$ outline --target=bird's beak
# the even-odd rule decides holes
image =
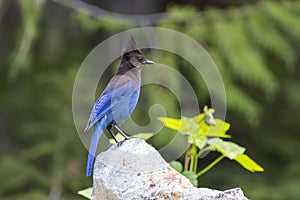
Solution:
[[[154,62],[149,60],[145,59],[143,63],[144,64],[154,64]]]

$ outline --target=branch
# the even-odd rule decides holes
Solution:
[[[130,25],[139,25],[143,26],[156,24],[159,22],[164,21],[165,17],[167,16],[166,13],[156,13],[144,15],[135,15],[123,14],[110,11],[103,9],[93,5],[91,5],[80,0],[52,0],[57,3],[61,5],[72,9],[82,13],[88,15],[98,18],[102,16],[108,16],[106,15],[112,16],[118,19],[123,20],[125,19]]]

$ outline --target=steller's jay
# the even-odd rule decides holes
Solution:
[[[94,160],[99,138],[105,130],[106,128],[118,144],[118,142],[111,128],[114,127],[123,135],[126,140],[128,138],[125,133],[119,128],[117,124],[122,123],[128,118],[135,108],[138,101],[141,83],[141,73],[142,67],[146,64],[153,64],[153,62],[146,59],[142,51],[141,51],[133,37],[130,37],[127,47],[123,52],[120,65],[116,73],[109,82],[103,92],[94,105],[90,115],[90,117],[86,127],[85,126],[84,132],[88,131],[94,125],[94,131],[91,140],[86,169],[86,176],[90,176],[92,173]]]

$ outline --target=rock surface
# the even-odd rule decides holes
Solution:
[[[206,188],[197,188],[192,185],[188,179],[169,166],[156,150],[144,141],[136,138],[125,141],[116,145],[112,145],[107,151],[103,152],[97,156],[94,168],[93,182],[93,189],[92,200],[137,200],[141,199],[146,200],[179,200],[183,199],[194,200],[247,200],[240,188],[237,188],[224,191],[220,191]]]

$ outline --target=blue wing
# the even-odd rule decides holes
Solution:
[[[132,82],[131,82],[129,77],[123,77],[120,79],[112,79],[103,93],[94,104],[88,123],[85,129],[84,128],[84,132],[88,131],[90,128],[102,118],[106,115],[113,110],[118,110],[117,106],[123,105],[124,101],[126,101],[132,94],[136,97],[133,99],[138,98],[139,92],[134,92],[138,88],[139,90],[139,85],[137,85]],[[135,101],[134,105],[130,106],[131,107],[135,107],[136,103]],[[130,112],[134,109],[133,108],[129,108]]]
[[[95,123],[111,110],[111,94],[102,94],[95,103],[91,112],[89,120],[87,125],[84,130],[84,132],[88,131]]]

